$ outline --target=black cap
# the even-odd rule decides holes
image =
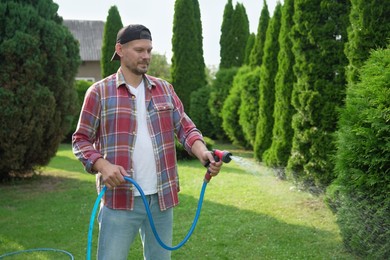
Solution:
[[[118,31],[117,38],[116,42],[122,44],[135,40],[143,39],[152,40],[151,34],[149,29],[146,27],[142,25],[138,24],[134,24],[124,27]],[[120,59],[119,55],[115,52],[114,53],[111,60],[116,60],[121,60]]]

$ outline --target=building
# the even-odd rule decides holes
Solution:
[[[101,69],[100,65],[102,42],[103,38],[104,26],[105,23],[102,21],[80,20],[64,20],[63,22],[64,24],[78,41],[79,42],[80,54],[81,60],[82,62],[79,68],[76,80],[85,80],[94,82],[99,80],[102,78],[101,73]]]

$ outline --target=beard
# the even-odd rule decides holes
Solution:
[[[149,62],[141,62],[139,63],[138,63],[134,66],[132,66],[128,65],[127,67],[130,71],[136,75],[142,75],[146,73],[147,73],[149,66]]]

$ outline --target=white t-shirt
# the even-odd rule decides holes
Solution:
[[[134,180],[139,184],[145,194],[148,195],[157,193],[157,177],[155,159],[153,151],[153,147],[147,124],[147,118],[145,100],[145,90],[144,81],[142,81],[139,86],[135,88],[129,85],[132,95],[133,93],[136,97],[137,125],[137,132],[135,145],[133,155]],[[135,197],[141,195],[135,187],[134,193]]]

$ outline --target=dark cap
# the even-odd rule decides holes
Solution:
[[[134,24],[124,27],[118,31],[117,38],[116,42],[122,44],[135,40],[143,39],[152,40],[151,34],[149,29],[146,27],[142,25],[138,24]],[[120,59],[119,55],[115,52],[114,53],[111,60],[116,60],[121,60]]]

